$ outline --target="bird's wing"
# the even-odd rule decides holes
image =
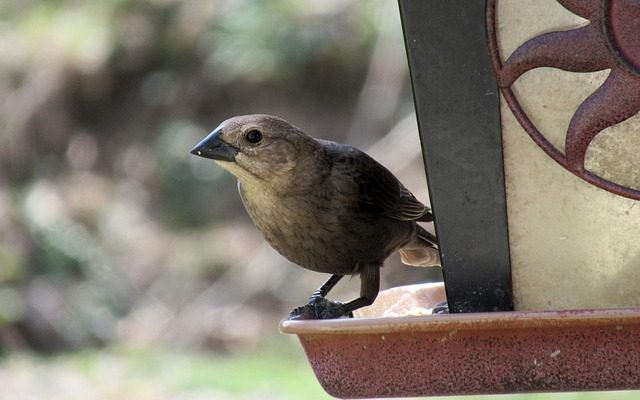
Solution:
[[[429,208],[422,203],[387,169],[365,153],[351,146],[338,145],[340,149],[334,148],[336,156],[335,160],[338,164],[342,164],[349,170],[353,180],[357,183],[359,193],[358,207],[365,211],[386,216],[399,220],[414,220],[428,222],[434,220]]]
[[[381,165],[371,159],[372,162],[366,170],[362,171],[358,182],[361,194],[361,206],[370,211],[390,217],[399,220],[418,220],[427,222],[433,219],[429,208],[419,201],[415,197],[394,175]]]
[[[425,222],[429,222],[433,220],[433,216],[429,207],[425,205],[418,200],[416,198],[402,183],[398,182],[400,187],[401,194],[400,199],[401,206],[399,207],[402,211],[402,215],[409,215],[418,216],[415,218],[410,218],[417,220]]]

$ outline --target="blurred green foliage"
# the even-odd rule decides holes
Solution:
[[[365,144],[381,137],[412,109],[404,56],[375,59],[376,48],[390,40],[402,46],[396,5],[380,0],[365,2],[338,0],[317,1],[173,0],[28,1],[11,0],[0,4],[0,349],[53,351],[114,343],[176,344],[225,350],[258,343],[263,328],[273,333],[278,320],[324,278],[300,271],[269,249],[247,219],[239,201],[234,179],[210,162],[191,156],[188,150],[221,121],[233,115],[258,112],[278,114],[327,138],[343,138],[358,121],[367,121]],[[366,88],[376,88],[383,82],[389,95],[365,96]],[[363,108],[364,97],[380,101],[384,110]]]

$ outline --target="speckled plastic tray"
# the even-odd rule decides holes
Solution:
[[[283,321],[280,328],[284,332],[298,335],[311,365],[320,383],[329,394],[343,398],[391,397],[531,392],[640,389],[640,309],[617,309],[529,312],[510,312],[446,315],[391,316],[416,310],[416,303],[426,309],[442,301],[444,294],[443,286],[432,284],[399,288],[381,293],[373,306],[363,310],[356,318],[324,321]]]

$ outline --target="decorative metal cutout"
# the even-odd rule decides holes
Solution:
[[[573,13],[591,21],[588,25],[573,30],[550,32],[530,39],[518,48],[502,63],[497,43],[496,0],[488,0],[487,21],[490,50],[502,94],[519,122],[537,144],[558,163],[582,179],[606,190],[633,199],[640,200],[640,190],[624,186],[601,177],[585,169],[585,158],[588,146],[601,131],[625,120],[640,112],[640,0],[556,0],[564,7]],[[531,121],[521,106],[510,87],[525,72],[538,67],[553,67],[572,72],[592,72],[608,69],[612,69],[605,82],[580,105],[572,117],[566,134],[564,154],[548,141]]]

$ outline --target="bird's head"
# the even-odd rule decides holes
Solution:
[[[290,173],[301,161],[315,157],[320,145],[315,140],[281,118],[267,115],[246,115],[231,118],[223,122],[191,150],[192,154],[215,160],[218,164],[232,173],[242,181],[247,183],[256,181],[284,183],[285,180],[289,180]]]

